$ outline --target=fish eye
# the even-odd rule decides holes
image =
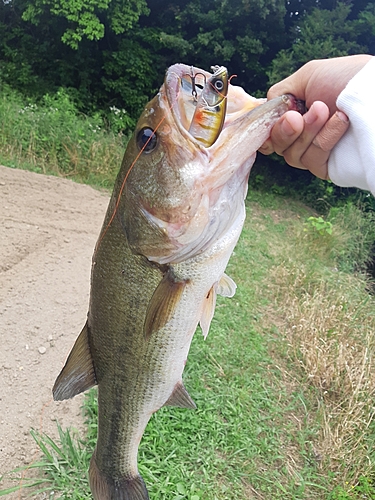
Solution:
[[[214,81],[214,86],[216,90],[220,92],[221,91],[223,90],[224,86],[223,82],[221,81],[223,80],[218,79]]]
[[[136,140],[138,148],[143,152],[148,153],[154,150],[157,144],[157,136],[153,129],[148,127],[144,127],[138,132]]]

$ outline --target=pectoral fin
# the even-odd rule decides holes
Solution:
[[[86,322],[69,355],[65,365],[56,380],[53,389],[53,396],[56,401],[68,399],[94,386],[97,382],[89,345],[88,326]]]
[[[182,382],[176,383],[176,385],[171,395],[167,401],[163,406],[172,406],[191,409],[196,409],[196,405],[188,393]]]
[[[144,332],[146,340],[149,340],[153,333],[154,332],[164,327],[171,318],[179,302],[187,281],[178,281],[171,270],[167,272],[157,287],[148,306],[144,326]]]

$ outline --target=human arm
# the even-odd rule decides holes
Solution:
[[[293,93],[296,97],[304,100],[309,110],[303,117],[295,112],[289,112],[284,115],[273,128],[270,138],[259,151],[268,154],[274,151],[282,155],[289,164],[298,168],[308,169],[320,178],[328,178],[328,163],[329,165],[329,176],[336,182],[342,185],[342,179],[336,176],[337,164],[336,151],[341,148],[335,148],[334,163],[330,155],[331,151],[349,126],[346,116],[342,111],[348,111],[348,107],[343,108],[336,104],[338,96],[345,93],[344,90],[351,80],[355,82],[357,74],[362,73],[370,61],[370,67],[374,68],[374,58],[367,55],[358,55],[324,60],[318,60],[309,62],[288,78],[270,88],[268,95],[268,99],[284,93]],[[373,97],[373,90],[370,95],[366,94],[362,95],[362,100],[367,101]],[[354,107],[350,112],[350,121],[357,110]],[[374,77],[370,79],[370,87],[375,82]],[[362,80],[368,77],[359,75],[358,79]],[[351,126],[349,131],[345,138],[352,134]]]
[[[337,99],[337,107],[343,111],[349,117],[350,127],[348,131],[342,138],[337,146],[332,150],[328,164],[328,173],[330,178],[335,184],[345,187],[355,187],[370,191],[375,195],[375,96],[374,92],[375,74],[375,56],[352,78]]]

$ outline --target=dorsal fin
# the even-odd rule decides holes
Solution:
[[[202,315],[200,319],[200,324],[204,338],[205,340],[207,336],[214,313],[216,304],[216,295],[215,286],[213,286],[208,293],[204,301],[202,312]]]
[[[80,393],[92,387],[97,384],[89,343],[89,334],[87,322],[86,322],[69,355],[64,367],[57,378],[53,388],[53,396],[56,401],[71,398]]]
[[[144,332],[146,340],[149,340],[152,335],[152,333],[162,328],[171,318],[179,302],[187,281],[178,281],[175,277],[172,270],[169,269],[155,290],[147,309],[144,327]]]
[[[217,294],[226,297],[233,297],[235,294],[237,286],[236,285],[232,278],[231,278],[227,275],[224,273],[219,282],[216,289]]]
[[[192,399],[181,381],[177,383],[171,395],[167,401],[163,406],[172,406],[191,409],[196,409],[196,404]]]

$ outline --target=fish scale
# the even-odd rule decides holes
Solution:
[[[226,266],[240,235],[245,217],[244,199],[247,191],[247,181],[256,151],[267,138],[272,126],[285,111],[298,108],[293,96],[283,96],[267,103],[248,96],[241,88],[228,85],[226,69],[215,67],[213,75],[200,69],[178,64],[169,68],[159,93],[146,107],[128,144],[93,257],[90,303],[87,321],[54,385],[53,392],[55,400],[67,399],[98,384],[98,438],[89,473],[91,491],[95,500],[149,500],[147,488],[138,471],[137,459],[139,443],[151,415],[163,406],[167,405],[193,409],[196,405],[183,384],[182,377],[194,333],[199,323],[205,338],[208,333],[215,308],[217,294],[232,298],[237,287],[225,273]],[[189,88],[186,82],[195,75],[207,82],[199,94],[207,102],[218,97],[211,94],[213,77],[217,78],[219,70],[224,83],[225,106],[221,106],[210,125],[213,129],[208,143],[200,140],[199,121],[192,111],[192,101],[186,93]]]

